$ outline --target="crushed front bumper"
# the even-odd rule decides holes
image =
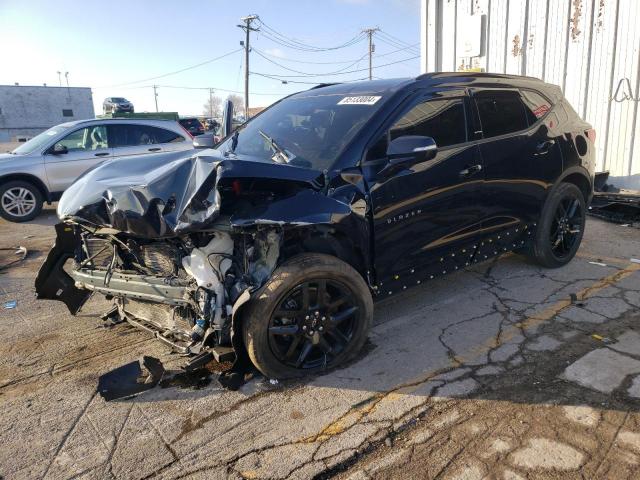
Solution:
[[[57,236],[55,243],[40,269],[35,281],[36,298],[62,301],[73,315],[77,314],[81,308],[91,295],[91,291],[75,287],[75,280],[64,270],[64,266],[67,261],[75,257],[76,250],[80,245],[80,238],[75,228],[61,222],[55,226]]]

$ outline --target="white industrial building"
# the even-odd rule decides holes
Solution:
[[[444,71],[481,71],[532,76],[560,86],[574,107],[596,129],[597,171],[610,170],[615,185],[639,188],[640,178],[640,0],[422,0],[421,23],[421,68],[423,72]]]
[[[78,87],[24,86],[15,85],[5,86],[0,86],[0,142],[13,142],[24,141],[53,126],[65,122],[91,118],[95,117],[91,89]]]

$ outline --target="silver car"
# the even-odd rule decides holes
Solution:
[[[32,220],[41,212],[44,200],[49,203],[58,200],[63,191],[73,183],[82,173],[103,161],[117,157],[193,149],[192,137],[177,121],[158,120],[92,119],[61,124],[40,134],[7,154],[0,154],[0,216],[10,221],[21,222]]]

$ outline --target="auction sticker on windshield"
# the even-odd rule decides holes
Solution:
[[[352,96],[350,97],[346,97],[339,101],[337,105],[348,105],[352,104],[365,105],[372,105],[376,103],[382,96]]]

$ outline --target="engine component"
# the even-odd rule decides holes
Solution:
[[[203,287],[212,290],[217,293],[218,288],[222,283],[224,275],[232,263],[229,257],[233,254],[233,241],[227,232],[214,232],[213,237],[205,247],[197,248],[193,248],[189,256],[185,256],[182,261],[183,266],[189,275],[195,279],[199,287]]]
[[[198,318],[195,323],[192,329],[191,333],[191,337],[192,341],[196,342],[200,340],[204,337],[206,331],[207,325],[207,321],[203,318]]]
[[[154,275],[163,276],[171,276],[176,274],[176,262],[178,253],[176,248],[171,245],[164,243],[155,243],[142,246],[141,249],[141,259],[144,264]]]

